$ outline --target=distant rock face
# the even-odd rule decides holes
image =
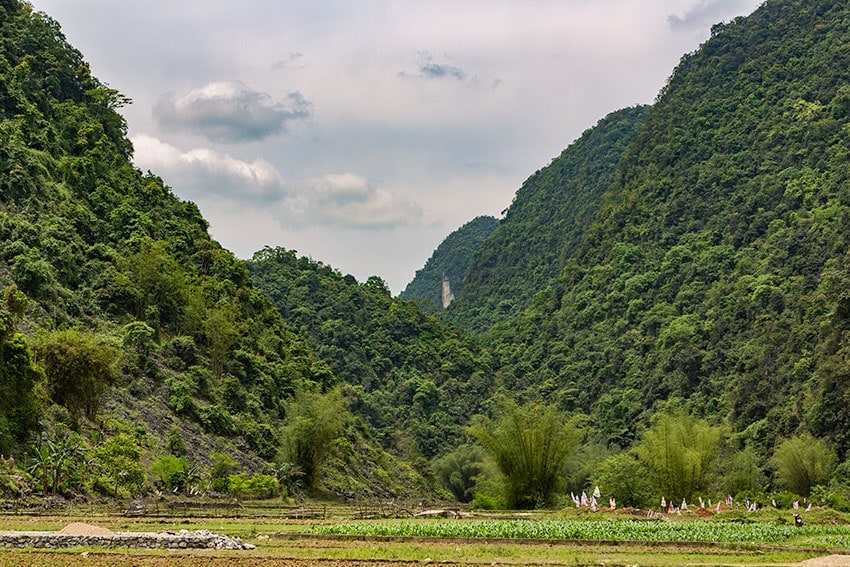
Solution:
[[[493,217],[480,215],[453,232],[441,243],[423,267],[419,270],[400,296],[403,300],[425,300],[422,304],[429,313],[433,314],[447,306],[441,283],[443,278],[449,278],[452,286],[452,300],[463,295],[463,281],[470,262],[473,256],[485,240],[493,234],[500,222]]]
[[[451,290],[450,281],[447,276],[443,276],[442,283],[442,308],[446,309],[454,299],[454,296]]]

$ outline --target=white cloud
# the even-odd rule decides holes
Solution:
[[[403,71],[399,72],[399,76],[406,77],[413,77],[429,79],[452,79],[463,82],[467,79],[468,75],[467,71],[449,62],[437,62],[434,56],[427,52],[421,52],[418,55],[421,60],[416,73],[411,73],[407,71]]]
[[[751,0],[699,0],[681,15],[671,14],[668,18],[668,23],[672,29],[705,29],[743,11],[751,4]]]
[[[179,131],[183,130],[202,135],[213,141],[226,142],[240,142],[260,140],[283,131],[290,122],[307,119],[312,113],[312,104],[297,92],[289,93],[283,102],[273,100],[270,95],[252,89],[240,81],[211,82],[178,98],[173,92],[162,95],[154,107],[154,115],[160,128],[166,131]]]
[[[369,184],[365,178],[354,173],[326,174],[319,178],[300,183],[287,184],[278,170],[262,158],[248,162],[208,148],[197,148],[186,151],[148,135],[139,135],[132,138],[135,150],[135,163],[160,175],[183,197],[203,202],[214,197],[227,199],[236,207],[254,205],[275,211],[280,226],[299,228],[314,226],[332,226],[363,229],[379,229],[422,224],[423,208],[408,198]]]
[[[134,161],[140,167],[151,170],[164,177],[168,183],[175,186],[185,198],[198,198],[214,194],[255,201],[274,201],[282,199],[286,193],[284,179],[274,166],[260,158],[249,162],[206,148],[197,148],[185,152],[152,136],[142,134],[133,137]]]
[[[401,195],[394,194],[383,188],[371,186],[364,177],[351,173],[327,174],[320,178],[307,183],[302,191],[289,204],[293,213],[292,220],[307,220],[308,224],[329,225],[364,229],[387,228],[402,226],[415,226],[421,224],[424,211],[420,205]]]
[[[711,24],[752,11],[762,0],[535,0],[531,2],[464,0],[339,2],[323,0],[173,2],[164,0],[31,0],[35,7],[58,19],[70,43],[82,51],[96,76],[133,99],[134,104],[121,109],[135,138],[137,164],[162,175],[181,197],[195,199],[222,244],[247,254],[267,244],[289,247],[359,275],[380,274],[399,292],[447,234],[479,214],[499,214],[528,175],[545,164],[598,119],[617,108],[653,100],[677,62],[709,37]]]

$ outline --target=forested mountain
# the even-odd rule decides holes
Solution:
[[[0,0],[0,388],[0,452],[17,460],[0,459],[0,496],[85,492],[124,497],[160,487],[179,492],[194,483],[231,494],[279,494],[295,488],[323,488],[345,496],[427,493],[437,478],[459,499],[517,506],[552,505],[555,485],[584,489],[596,473],[645,483],[621,483],[623,501],[642,505],[664,494],[685,498],[705,490],[763,492],[770,482],[808,496],[816,486],[839,478],[844,501],[850,494],[850,367],[846,348],[850,326],[850,6],[823,0],[769,0],[751,16],[715,27],[704,46],[683,58],[654,105],[611,113],[523,184],[503,221],[481,216],[451,235],[404,293],[431,302],[445,272],[458,297],[439,317],[459,324],[451,327],[419,310],[423,302],[393,298],[379,276],[363,282],[282,248],[265,248],[243,263],[211,239],[197,206],[177,198],[161,178],[135,169],[120,107],[130,101],[91,76],[82,55],[67,44],[57,24],[19,0]],[[484,461],[485,448],[499,466],[499,450],[527,440],[552,439],[558,458],[547,462],[547,487],[505,457],[501,497]],[[655,450],[677,436],[694,484],[668,487]],[[798,486],[782,477],[782,447],[798,453],[814,447],[821,472]],[[832,475],[835,458],[845,461],[842,476]],[[525,465],[547,454],[525,452]],[[728,462],[708,468],[722,451]]]
[[[92,490],[124,495],[173,478],[187,484],[191,470],[205,476],[210,465],[219,473],[256,472],[275,463],[299,465],[282,453],[295,437],[286,421],[338,384],[333,371],[253,285],[246,265],[210,238],[204,218],[194,204],[179,200],[157,175],[141,173],[130,161],[133,149],[126,136],[126,124],[117,109],[130,101],[93,77],[81,54],[67,43],[57,23],[19,0],[1,0],[0,7],[0,289],[0,386],[7,394],[0,403],[0,454],[17,456],[20,469],[0,469],[0,491],[27,493],[27,470],[52,482],[39,486],[43,492]],[[419,482],[411,471],[405,472],[362,433],[359,420],[345,420],[351,457],[388,470],[387,492]],[[334,413],[341,419],[347,414],[347,404]],[[350,460],[339,465],[357,471]]]
[[[352,386],[356,398],[354,411],[368,423],[384,446],[413,459],[438,457],[464,441],[463,429],[473,414],[480,413],[493,391],[492,358],[474,339],[423,314],[414,303],[391,297],[383,281],[375,276],[361,284],[331,268],[283,249],[266,249],[255,254],[249,266],[257,289],[266,293],[282,313],[331,368],[336,376]]]
[[[119,351],[115,378],[142,400],[165,391],[174,412],[193,416],[208,431],[229,435],[241,432],[254,449],[264,455],[274,454],[276,438],[270,423],[282,415],[283,402],[299,380],[332,382],[332,373],[286,324],[266,299],[252,289],[246,265],[209,238],[207,224],[194,204],[177,199],[159,177],[136,170],[128,159],[132,152],[124,120],[116,110],[129,101],[91,76],[81,54],[66,43],[57,24],[25,3],[8,0],[0,4],[0,132],[0,286],[6,289],[3,317],[16,340],[33,343],[35,361],[46,357],[54,343],[67,345],[66,329],[73,329],[81,345],[101,342]],[[70,358],[54,370],[46,360],[46,392],[56,403],[90,387],[107,388],[108,384],[73,384]],[[5,431],[0,449],[6,453],[28,437],[18,428],[14,436]],[[96,407],[77,415],[71,406],[72,418],[94,417]]]
[[[497,322],[512,318],[528,306],[533,295],[544,289],[550,280],[559,274],[577,246],[601,203],[603,195],[613,180],[617,165],[624,151],[642,124],[647,107],[633,107],[612,113],[584,133],[547,166],[538,171],[523,183],[495,233],[483,243],[470,262],[447,315],[448,319],[468,329],[478,331],[486,330]]]
[[[493,329],[487,341],[496,354],[504,389],[516,395],[554,400],[564,411],[591,412],[606,443],[628,447],[647,414],[676,399],[693,414],[724,422],[765,460],[777,438],[809,430],[834,442],[842,459],[850,449],[850,392],[847,357],[850,208],[850,12],[846,2],[770,0],[749,17],[713,27],[710,39],[696,52],[684,56],[613,171],[600,207],[558,276],[521,316]],[[451,304],[474,316],[515,295],[474,296],[467,276],[465,299],[476,304]],[[534,208],[521,190],[512,209],[527,210],[529,220],[549,214],[544,199]],[[502,247],[529,250],[519,235]],[[512,210],[495,235],[511,228]],[[526,268],[537,260],[516,260],[512,264]]]
[[[406,300],[425,300],[420,305],[423,310],[430,313],[435,313],[443,309],[442,284],[444,278],[448,281],[453,295],[458,296],[462,293],[464,276],[467,272],[471,261],[481,246],[493,233],[498,228],[499,220],[488,216],[480,216],[467,223],[446,237],[428,260],[423,268],[417,271],[414,278],[399,296]]]

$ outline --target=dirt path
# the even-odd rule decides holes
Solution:
[[[799,564],[802,567],[850,567],[850,555],[832,555],[824,557],[812,559],[804,561]]]
[[[408,567],[425,564],[419,561],[336,560],[314,559],[296,559],[268,558],[253,556],[214,557],[201,555],[176,554],[171,556],[145,556],[94,552],[74,554],[42,552],[16,552],[8,556],[0,550],[0,566],[53,567],[221,567]],[[485,567],[493,564],[466,564],[462,567]]]

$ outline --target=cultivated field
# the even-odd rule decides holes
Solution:
[[[417,564],[494,565],[762,565],[850,566],[850,538],[850,524],[844,516],[819,509],[806,514],[804,528],[794,528],[789,511],[772,510],[749,514],[730,512],[703,519],[697,513],[671,517],[630,512],[590,514],[572,510],[558,513],[490,516],[466,515],[460,518],[393,518],[359,519],[366,508],[340,507],[287,508],[273,503],[248,509],[212,510],[172,507],[140,517],[127,517],[112,510],[69,510],[59,514],[11,514],[0,517],[0,530],[31,531],[57,531],[76,521],[116,532],[168,532],[209,530],[221,535],[235,536],[257,547],[249,550],[142,550],[75,547],[68,549],[0,549],[0,567],[27,565],[46,566],[186,566],[386,567]]]

